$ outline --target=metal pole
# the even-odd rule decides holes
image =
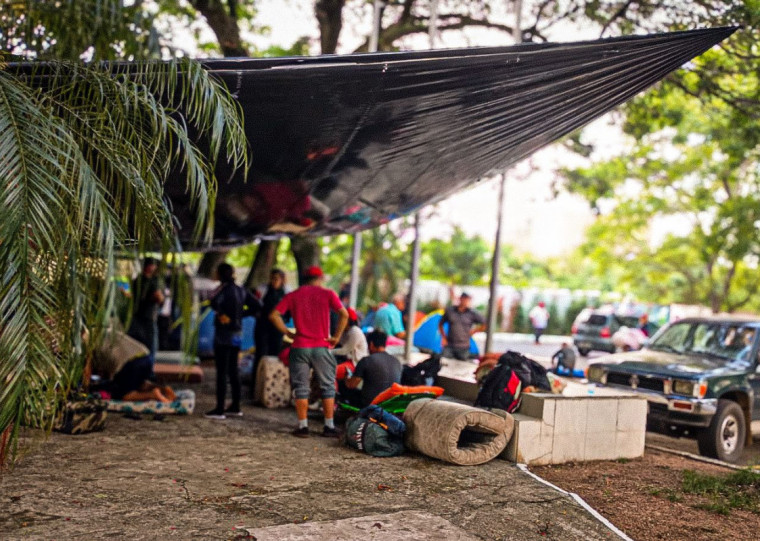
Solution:
[[[362,240],[361,233],[353,233],[353,245],[351,263],[351,277],[349,293],[349,306],[356,309],[358,298],[359,272],[360,263]]]
[[[490,283],[490,297],[488,307],[485,349],[484,353],[488,353],[492,351],[494,327],[496,323],[497,301],[500,268],[501,248],[501,238],[503,215],[503,209],[505,193],[506,174],[502,173],[501,178],[499,192],[497,215],[497,225],[495,237],[495,244],[492,262],[492,271]]]
[[[513,35],[516,45],[522,43],[522,33],[521,29],[522,11],[522,0],[515,0],[515,25],[513,31]]]
[[[370,37],[368,52],[377,52],[378,50],[379,38],[381,22],[380,19],[382,4],[382,0],[374,0],[373,13],[373,22],[372,33]]]
[[[490,283],[490,297],[488,306],[486,340],[484,353],[488,353],[492,351],[494,329],[496,322],[496,316],[498,300],[498,290],[500,269],[501,247],[501,236],[503,217],[503,209],[505,193],[506,178],[506,174],[502,173],[499,192],[499,200],[497,212],[497,225],[495,237],[495,244],[492,262],[492,271]],[[522,42],[521,22],[522,16],[522,0],[515,0],[515,25],[513,31],[513,36],[517,44]]]
[[[420,221],[420,215],[418,211],[415,215],[414,235],[412,258],[410,278],[409,299],[407,307],[407,328],[404,355],[406,363],[410,362],[414,335],[414,329],[416,310],[416,293],[419,271],[420,247],[420,237],[419,233]]]
[[[430,10],[429,31],[429,39],[430,49],[434,49],[437,36],[438,7],[438,0],[431,0]]]

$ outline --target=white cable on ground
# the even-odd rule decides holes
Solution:
[[[593,516],[618,536],[625,541],[633,541],[633,540],[587,503],[578,494],[566,491],[547,481],[529,470],[526,464],[515,464],[522,471],[539,482],[561,493],[569,496],[585,509]]]

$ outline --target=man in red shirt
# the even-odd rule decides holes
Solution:
[[[334,292],[322,286],[323,274],[319,267],[310,267],[305,274],[306,283],[283,298],[268,317],[279,331],[293,339],[289,360],[290,380],[295,396],[298,427],[293,433],[296,437],[309,437],[307,414],[310,389],[310,369],[314,370],[321,388],[325,425],[322,435],[328,437],[338,437],[333,421],[335,389],[336,361],[329,349],[338,343],[348,321],[348,312]],[[330,336],[330,310],[339,313],[339,321],[335,334]],[[295,333],[288,330],[281,316],[289,312],[292,316],[296,329]]]

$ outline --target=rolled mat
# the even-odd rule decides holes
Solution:
[[[430,399],[420,399],[411,402],[404,415],[404,420],[407,426],[405,445],[409,448],[425,455],[458,465],[476,465],[485,463],[497,457],[505,448],[512,435],[514,424],[512,416],[503,412],[496,413],[453,402]]]

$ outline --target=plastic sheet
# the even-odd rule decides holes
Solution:
[[[373,227],[440,200],[490,174],[503,169],[620,105],[734,32],[731,27],[655,35],[618,38],[567,44],[527,44],[511,47],[271,59],[228,59],[205,62],[208,69],[225,81],[244,109],[246,129],[252,150],[252,167],[247,180],[221,170],[216,220],[215,244],[237,244],[265,234],[304,232],[322,235],[349,232]],[[186,209],[184,187],[172,183],[166,188],[188,239],[193,218]]]

